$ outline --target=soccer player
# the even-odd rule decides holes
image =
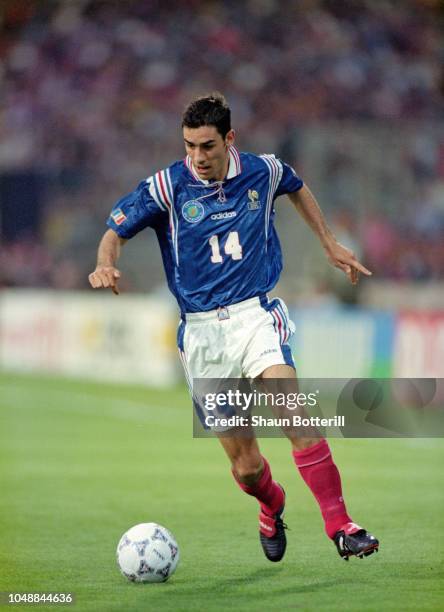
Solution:
[[[296,373],[288,341],[292,327],[285,304],[279,299],[269,300],[267,295],[277,283],[282,267],[281,249],[274,225],[274,200],[285,193],[320,241],[331,264],[342,270],[353,285],[358,282],[359,274],[371,275],[350,250],[339,244],[330,230],[313,195],[291,167],[272,155],[241,153],[235,148],[230,109],[222,95],[216,94],[193,100],[183,113],[182,124],[186,157],[142,181],[134,191],[116,203],[107,222],[109,228],[100,242],[96,269],[88,276],[92,288],[110,288],[117,295],[120,272],[116,267],[122,244],[147,227],[153,228],[157,235],[169,287],[179,303],[181,318],[178,333],[178,347],[189,385],[196,378],[249,378],[266,383],[267,379],[295,379]],[[340,476],[326,440],[315,437],[290,436],[292,455],[298,470],[319,504],[328,537],[334,541],[342,558],[367,556],[378,549],[378,540],[350,519],[343,499]],[[257,499],[260,505],[259,534],[264,553],[270,561],[281,561],[286,549],[285,525],[283,519],[286,492],[273,479],[270,467],[254,436],[230,436],[219,428],[214,430],[231,462],[233,476],[242,490]]]

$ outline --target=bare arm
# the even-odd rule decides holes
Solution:
[[[352,251],[342,245],[338,242],[328,226],[323,214],[315,198],[308,188],[305,184],[298,192],[287,194],[297,210],[318,237],[326,253],[329,262],[334,266],[342,270],[347,276],[352,284],[358,283],[360,271],[369,277],[372,273],[359,262]]]
[[[121,275],[119,270],[115,266],[120,256],[121,247],[126,241],[118,236],[112,229],[108,229],[104,234],[99,245],[96,268],[88,277],[90,283],[93,288],[111,288],[114,294],[118,295],[119,291],[117,283]]]

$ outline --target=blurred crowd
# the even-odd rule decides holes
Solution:
[[[404,280],[435,279],[444,277],[444,132],[437,127],[444,118],[444,76],[443,15],[441,2],[430,0],[298,0],[188,0],[169,2],[158,0],[4,0],[0,13],[0,171],[1,223],[0,284],[76,288],[86,287],[86,273],[94,262],[94,250],[111,204],[153,171],[183,156],[179,128],[180,112],[192,96],[216,89],[227,95],[240,135],[240,147],[257,152],[275,152],[305,171],[307,164],[300,134],[318,124],[328,127],[337,121],[360,124],[417,126],[392,171],[387,163],[387,199],[378,210],[360,196],[353,206],[327,201],[326,210],[332,221],[359,242],[368,265],[381,277]],[[335,185],[336,193],[347,193],[348,186],[341,149],[332,146],[317,155],[330,185]],[[395,184],[405,180],[413,185],[408,202]],[[377,173],[374,184],[383,179]]]

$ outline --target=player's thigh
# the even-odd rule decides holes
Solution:
[[[274,365],[265,369],[256,380],[256,382],[263,392],[274,397],[286,397],[291,398],[291,403],[287,404],[272,405],[272,409],[275,415],[281,419],[287,419],[292,424],[293,415],[297,415],[304,419],[308,416],[303,406],[299,406],[294,407],[294,399],[299,392],[298,382],[296,376],[296,370],[292,367],[288,365]],[[283,428],[283,432],[290,441],[294,450],[302,450],[311,446],[320,441],[320,435],[316,428],[311,426],[298,427],[292,425]],[[290,405],[291,409],[287,406]]]
[[[262,379],[268,378],[269,379],[285,379],[294,380],[294,387],[297,388],[296,370],[292,366],[285,364],[278,364],[267,367],[258,377]]]
[[[276,396],[279,394],[293,394],[298,393],[299,390],[295,367],[285,364],[276,364],[266,367],[255,379],[256,384],[263,390]]]

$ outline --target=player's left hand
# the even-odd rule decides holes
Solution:
[[[359,279],[360,273],[361,273],[367,276],[371,276],[372,272],[362,265],[356,258],[352,251],[338,242],[335,241],[326,247],[327,256],[330,263],[337,268],[343,271],[347,276],[352,284],[356,285]]]

